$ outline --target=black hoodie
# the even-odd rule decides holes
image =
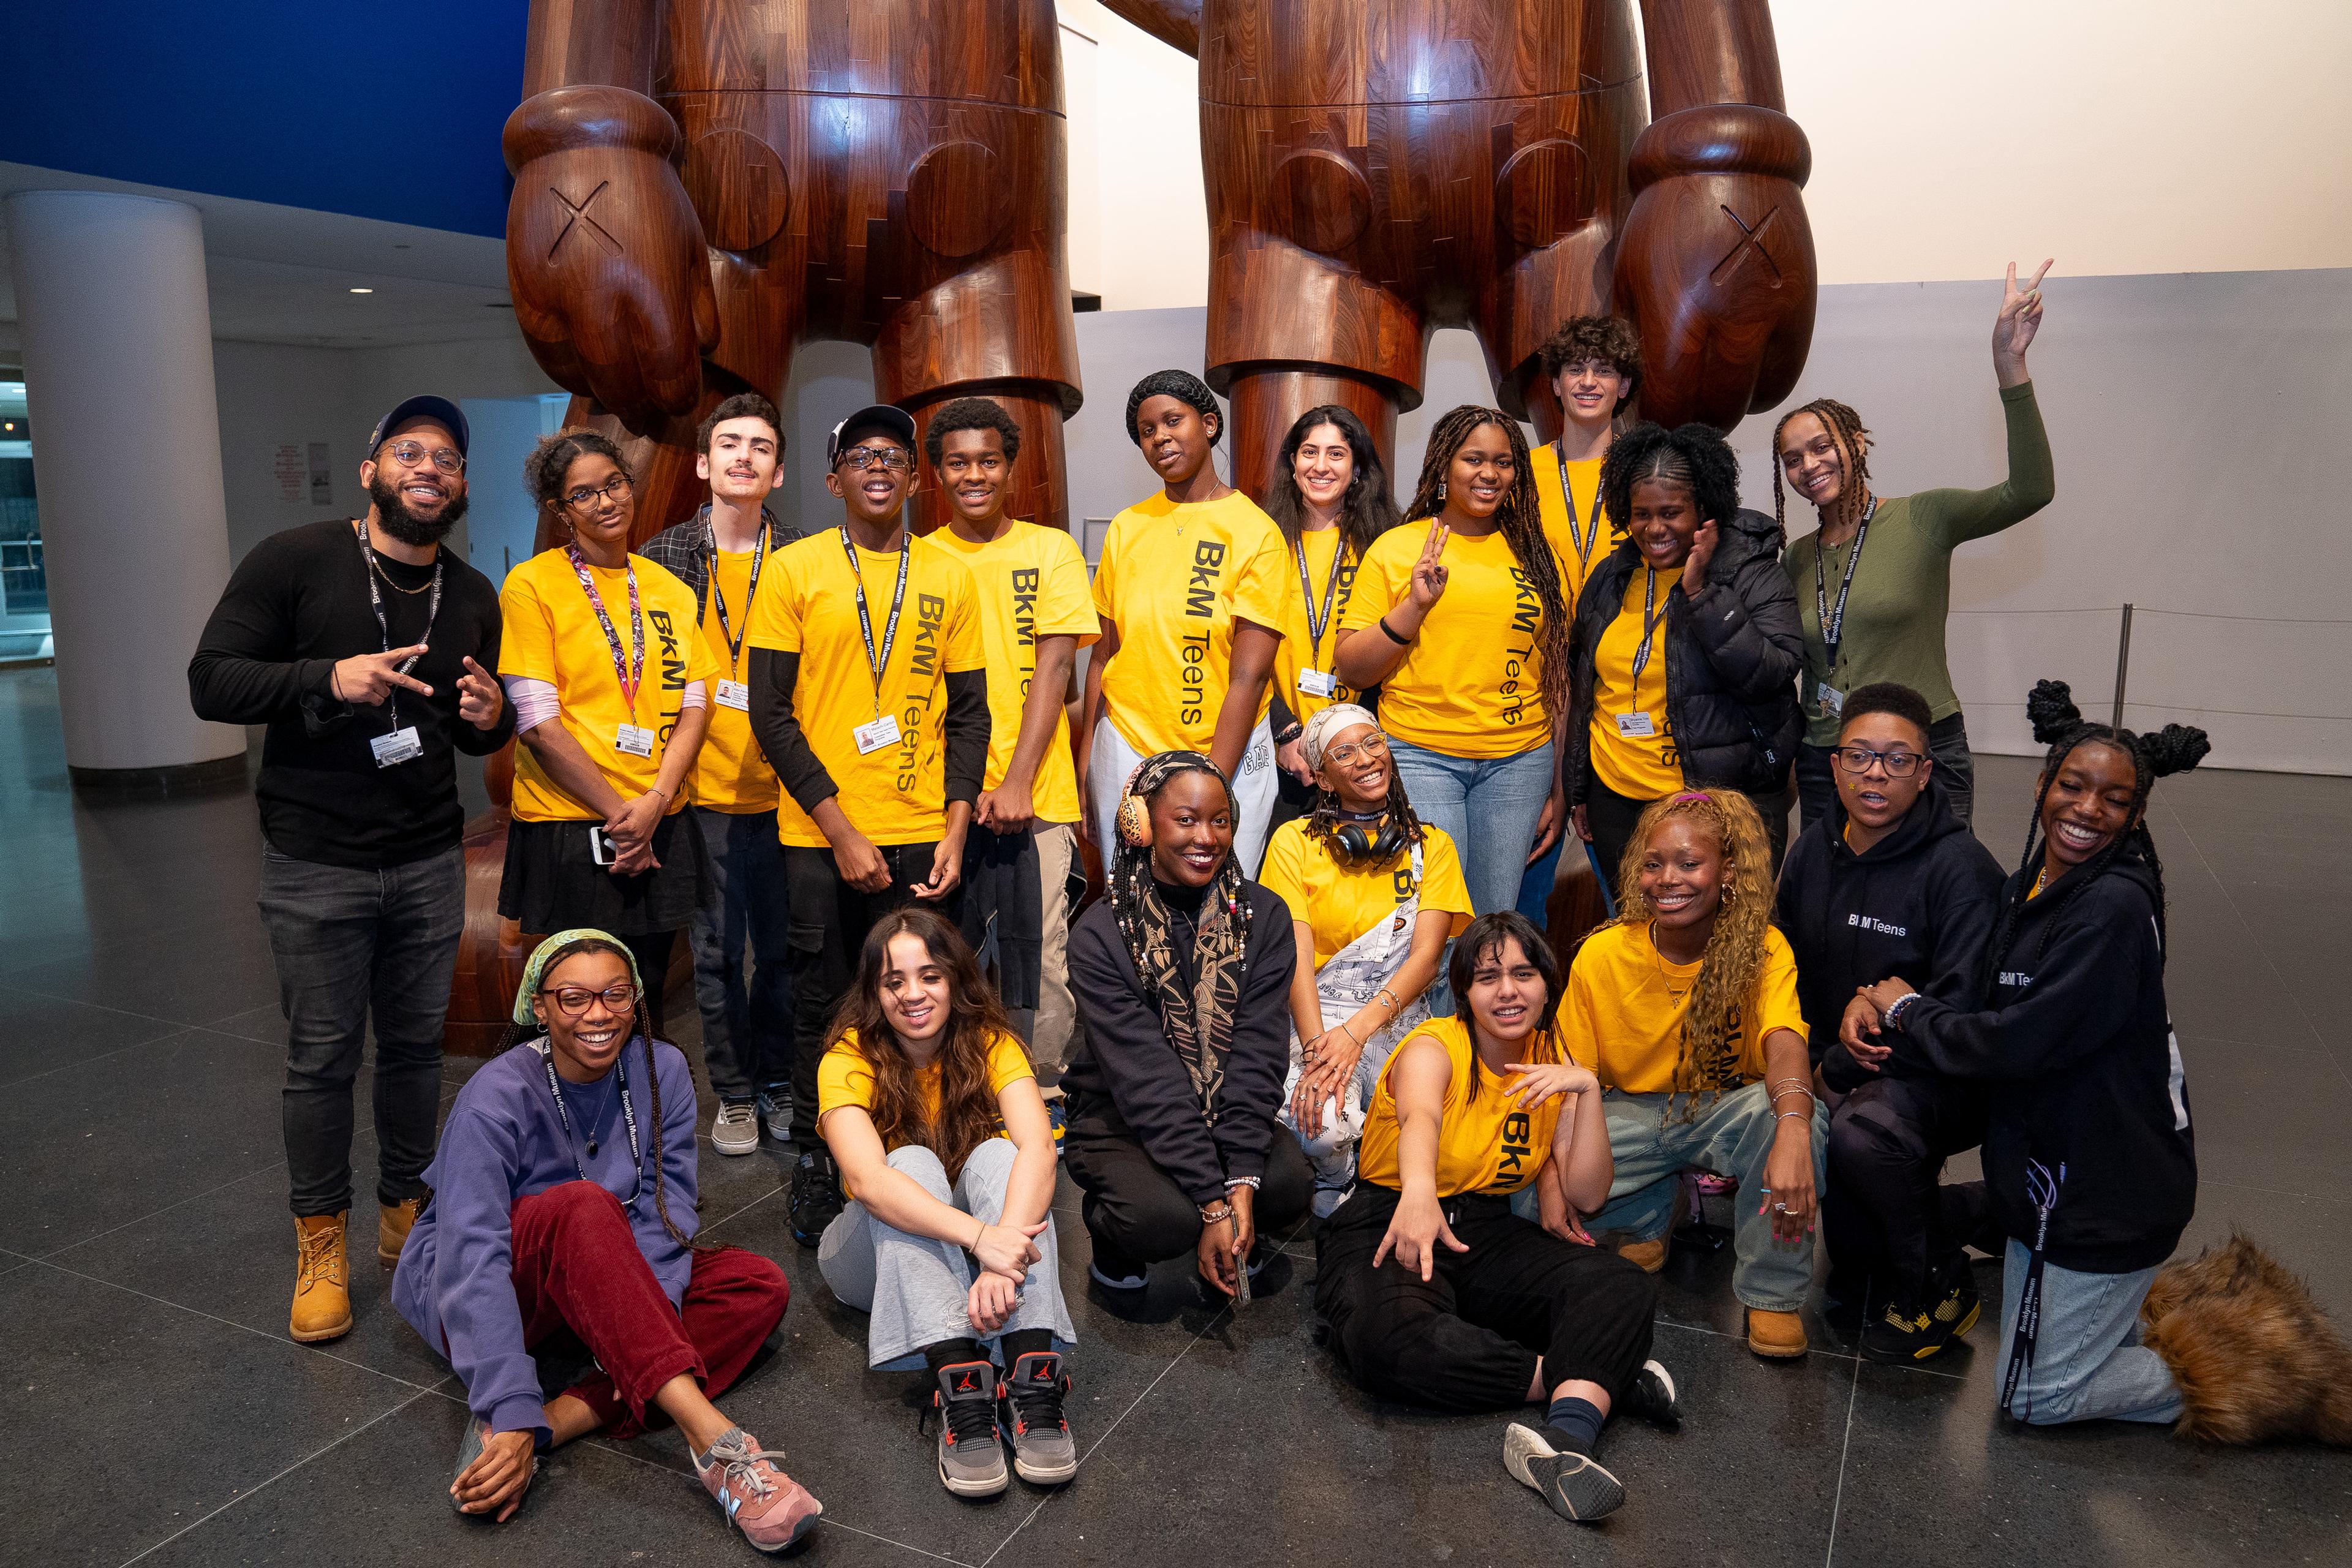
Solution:
[[[2003,874],[1998,863],[1951,810],[1942,776],[1931,770],[1926,790],[1888,836],[1860,855],[1843,837],[1848,819],[1841,796],[1790,847],[1780,878],[1775,917],[1795,952],[1800,1005],[1808,1026],[1812,1059],[1833,1089],[1847,1093],[1873,1077],[1837,1044],[1840,1023],[1857,988],[1896,975],[1956,1008],[1978,1006],[1984,946],[1994,927]],[[1906,1069],[1892,1057],[1881,1070],[1898,1074]]]
[[[2033,1158],[2063,1180],[2049,1221],[2047,1258],[2060,1268],[2093,1273],[2126,1273],[2158,1266],[2170,1256],[2195,1209],[2197,1173],[2183,1068],[2164,994],[2154,875],[2137,860],[2119,858],[2070,900],[2083,868],[2073,869],[2023,906],[2013,940],[1986,997],[1987,1011],[1969,1012],[1924,995],[1889,1035],[1897,1058],[1941,1074],[1989,1081],[1992,1105],[1981,1157],[1996,1217],[2011,1237],[2032,1244],[2037,1216],[2027,1190],[2027,1161]],[[2004,900],[2021,898],[2032,873],[2021,870],[2002,891]]]

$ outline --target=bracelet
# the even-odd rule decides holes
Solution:
[[[1776,1107],[1778,1100],[1790,1093],[1800,1093],[1810,1100],[1813,1098],[1811,1090],[1808,1089],[1787,1089],[1776,1090],[1767,1098]]]
[[[1336,1026],[1346,1035],[1360,1052],[1364,1048],[1363,1041],[1354,1036],[1344,1020]]]
[[[1392,1016],[1402,1012],[1402,1005],[1385,984],[1376,991],[1374,1000],[1385,1000]]]
[[[1811,1112],[1780,1112],[1776,1119],[1797,1119],[1810,1122],[1813,1119]]]
[[[1234,1216],[1234,1211],[1229,1205],[1213,1212],[1205,1206],[1200,1210],[1201,1217],[1204,1225],[1212,1225],[1232,1220]]]
[[[1400,647],[1410,647],[1412,639],[1400,635],[1389,626],[1383,616],[1375,622],[1378,626],[1394,644]]]
[[[1811,1093],[1811,1085],[1808,1080],[1794,1077],[1786,1077],[1771,1080],[1771,1091],[1775,1094],[1780,1092],[1780,1086],[1791,1085]]]
[[[976,1253],[977,1248],[984,1237],[987,1224],[983,1219],[979,1222],[979,1228],[972,1242],[965,1246],[964,1250]]]
[[[1303,734],[1304,725],[1295,721],[1289,726],[1273,737],[1277,745],[1286,745],[1299,739]]]
[[[1236,1186],[1246,1186],[1255,1193],[1259,1189],[1261,1178],[1255,1176],[1228,1177],[1226,1184],[1228,1191]]]
[[[1912,991],[1896,999],[1884,1013],[1882,1021],[1885,1025],[1901,1029],[1902,1020],[1919,999],[1919,993]]]

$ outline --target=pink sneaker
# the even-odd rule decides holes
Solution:
[[[703,1455],[688,1454],[701,1480],[728,1520],[740,1529],[749,1542],[764,1552],[775,1552],[793,1545],[818,1521],[823,1505],[766,1457],[757,1439],[737,1427],[730,1428]]]

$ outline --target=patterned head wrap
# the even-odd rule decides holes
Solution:
[[[1304,757],[1310,770],[1320,771],[1328,745],[1340,732],[1360,724],[1379,728],[1375,714],[1359,705],[1351,703],[1334,703],[1318,710],[1306,721],[1300,742]]]
[[[552,934],[541,943],[528,961],[514,1005],[512,1017],[515,1024],[529,1027],[538,1023],[531,1001],[541,989],[546,971],[574,944],[592,940],[608,943],[628,962],[632,981],[643,991],[643,984],[634,956],[624,942],[605,931],[591,928],[577,928]]]

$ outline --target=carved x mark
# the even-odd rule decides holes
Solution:
[[[1770,287],[1779,288],[1784,279],[1782,271],[1765,248],[1762,240],[1766,231],[1778,215],[1777,205],[1771,208],[1752,227],[1727,205],[1719,208],[1727,219],[1739,229],[1742,237],[1710,272],[1710,282],[1720,286],[1750,249],[1762,260],[1770,274]]]
[[[588,209],[609,185],[609,180],[601,183],[582,200],[575,203],[560,190],[551,187],[551,192],[571,215],[551,246],[548,258],[551,262],[566,239],[574,229],[583,225],[614,255],[621,254],[624,248],[619,239],[589,215]]]

